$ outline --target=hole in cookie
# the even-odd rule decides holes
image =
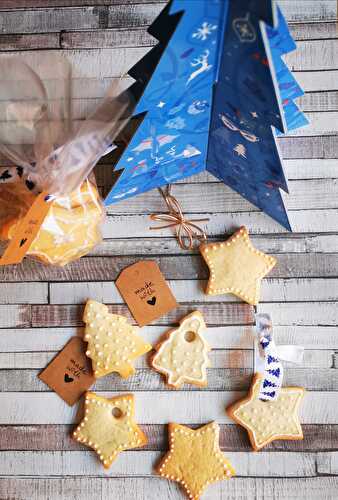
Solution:
[[[123,414],[122,410],[120,408],[116,407],[115,406],[112,410],[112,414],[114,417],[114,418],[118,419],[122,418]]]
[[[196,338],[196,336],[195,332],[191,331],[187,331],[184,336],[185,341],[189,343],[193,342]]]

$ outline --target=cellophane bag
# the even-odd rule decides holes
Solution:
[[[92,170],[101,157],[114,148],[112,143],[131,115],[131,105],[128,93],[122,92],[120,82],[112,84],[96,109],[90,112],[86,120],[73,119],[72,106],[74,99],[71,67],[67,59],[53,56],[46,62],[37,60],[36,69],[19,58],[5,56],[0,59],[0,240],[7,242],[13,238],[21,223],[40,192],[47,192],[50,205],[49,210],[27,254],[47,264],[63,266],[91,251],[101,240],[100,226],[104,216],[104,210]]]

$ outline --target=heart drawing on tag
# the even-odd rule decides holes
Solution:
[[[21,240],[20,244],[20,248],[27,242],[27,238],[25,238]]]
[[[70,377],[67,373],[65,373],[64,378],[65,383],[70,383],[74,381],[74,378]]]
[[[150,305],[154,306],[156,303],[156,296],[153,296],[151,299],[147,300],[147,303]]]

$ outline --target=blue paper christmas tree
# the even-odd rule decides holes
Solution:
[[[288,190],[275,137],[279,133],[305,125],[307,121],[293,100],[304,94],[282,59],[282,55],[296,48],[282,14],[272,0],[172,0],[148,31],[160,40],[159,44],[128,72],[136,80],[130,89],[138,102],[133,113],[143,118],[115,167],[115,171],[119,176],[106,200],[107,205],[160,186],[173,183],[182,178],[207,170],[288,229],[291,229],[279,189]]]

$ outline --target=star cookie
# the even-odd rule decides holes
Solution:
[[[198,500],[200,496],[208,484],[225,479],[228,479],[236,473],[219,448],[219,427],[217,423],[213,422],[203,426],[196,430],[191,429],[183,425],[172,423],[169,424],[169,439],[170,449],[156,469],[161,476],[171,480],[177,481],[184,489],[189,499],[194,500]]]
[[[86,325],[84,338],[88,343],[88,348],[86,355],[91,358],[95,377],[98,378],[106,375],[112,372],[118,372],[124,379],[135,373],[135,369],[132,363],[133,360],[151,350],[153,346],[144,342],[142,338],[136,335],[140,328],[130,325],[125,317],[109,313],[107,306],[89,299],[86,305],[83,318]]]
[[[263,277],[269,273],[276,263],[276,259],[255,249],[250,241],[247,229],[242,226],[234,235],[224,242],[208,244],[201,244],[200,251],[210,270],[210,276],[205,294],[216,295],[230,293],[240,298],[251,305],[257,305],[260,297],[260,284]]]
[[[134,421],[134,399],[133,395],[129,394],[108,399],[97,395],[91,392],[87,392],[85,400],[85,417],[73,433],[73,437],[79,442],[84,444],[96,451],[105,468],[109,468],[120,452],[127,449],[142,447],[147,443],[147,438],[145,435]]]
[[[157,352],[152,359],[152,364],[153,368],[166,376],[168,385],[178,389],[185,382],[199,386],[207,386],[207,376],[206,369],[210,364],[207,354],[210,350],[209,346],[202,336],[201,331],[205,330],[206,326],[202,315],[198,310],[181,319],[179,328],[169,331],[166,339],[156,347]]]
[[[272,401],[264,401],[259,398],[260,387],[263,380],[263,376],[259,374],[255,374],[252,385],[248,396],[227,408],[227,412],[229,416],[248,431],[250,441],[252,446],[256,452],[274,440],[302,440],[303,436],[302,429],[299,420],[298,411],[300,403],[304,395],[305,391],[302,387],[287,387],[280,389],[278,400]]]

